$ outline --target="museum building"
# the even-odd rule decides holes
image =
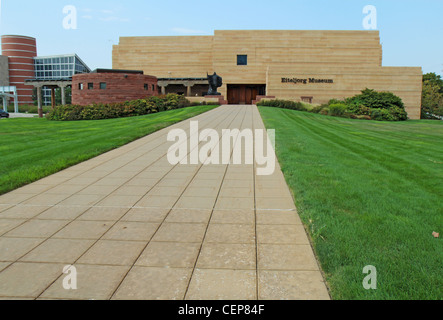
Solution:
[[[141,70],[158,78],[159,93],[177,93],[192,97],[205,95],[208,90],[206,76],[215,72],[223,78],[223,86],[218,90],[230,104],[251,104],[265,97],[303,101],[318,104],[325,103],[334,98],[341,99],[358,94],[367,87],[379,91],[390,91],[402,98],[410,119],[419,119],[422,90],[422,67],[386,67],[382,65],[382,50],[379,31],[310,31],[288,30],[224,30],[214,32],[213,36],[126,37],[121,37],[118,45],[113,46],[113,69]]]

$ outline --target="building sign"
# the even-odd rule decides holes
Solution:
[[[282,78],[282,83],[304,84],[315,84],[322,83],[333,84],[335,80],[331,79],[322,79],[310,78],[306,79],[292,78]]]

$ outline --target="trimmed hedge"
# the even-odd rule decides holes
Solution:
[[[301,102],[297,102],[286,100],[281,100],[278,99],[274,100],[262,100],[256,104],[259,106],[264,106],[280,108],[293,110],[304,111],[308,111],[308,110]]]
[[[57,121],[96,120],[139,116],[188,107],[192,104],[183,96],[175,94],[169,94],[162,96],[155,96],[144,99],[122,102],[124,103],[94,104],[85,106],[75,105],[57,106],[49,112],[46,116],[47,119]]]

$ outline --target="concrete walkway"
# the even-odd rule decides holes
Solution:
[[[11,112],[12,113],[9,113],[11,119],[14,118],[31,118],[38,117],[38,114],[19,113],[15,113]]]
[[[299,218],[291,195],[279,167],[272,176],[256,176],[254,165],[169,165],[166,155],[171,144],[166,138],[171,128],[167,128],[125,146],[73,167],[0,197],[0,299],[14,298],[27,299],[176,299],[203,300],[222,299],[329,299],[328,292],[304,229]],[[218,129],[238,128],[265,129],[256,106],[224,106],[192,119],[199,122],[200,130],[207,128]],[[66,290],[63,285],[74,283],[67,280],[75,274],[71,270],[63,273],[66,265],[73,265],[77,272],[77,290]],[[171,127],[184,129],[189,135],[190,119]]]

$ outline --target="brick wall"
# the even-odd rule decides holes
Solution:
[[[8,61],[9,69],[9,85],[17,87],[18,101],[20,105],[27,104],[33,104],[32,94],[33,96],[33,86],[27,85],[23,82],[27,79],[35,79],[34,64],[34,60],[33,58],[37,56],[37,52],[36,39],[31,37],[11,35],[4,35],[1,37],[2,47],[2,55],[9,57]]]
[[[72,85],[72,104],[85,105],[96,103],[110,103],[121,102],[145,98],[154,95],[158,95],[157,78],[149,75],[124,73],[91,73],[73,76]],[[105,84],[106,88],[101,89],[101,83]],[[92,83],[92,89],[89,87]]]

